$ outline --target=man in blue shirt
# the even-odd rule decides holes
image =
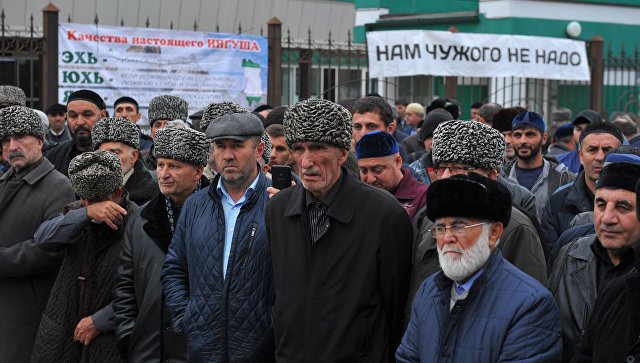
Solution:
[[[207,126],[206,137],[212,140],[213,157],[219,172],[208,189],[197,192],[185,202],[164,264],[163,281],[167,305],[172,314],[173,325],[177,333],[184,333],[187,341],[187,361],[210,362],[234,361],[269,362],[274,360],[274,351],[271,322],[271,263],[263,214],[268,200],[267,188],[270,184],[257,163],[264,151],[264,143],[261,139],[264,129],[259,117],[246,113],[226,114],[213,120],[202,119]]]
[[[552,361],[559,359],[561,352],[559,315],[551,294],[540,283],[505,260],[497,246],[511,215],[511,198],[508,189],[498,182],[475,173],[436,180],[427,191],[427,217],[435,222],[429,232],[437,239],[437,251],[442,271],[434,274],[424,281],[417,293],[412,306],[410,322],[396,354],[397,362],[424,362],[447,361],[453,362]]]

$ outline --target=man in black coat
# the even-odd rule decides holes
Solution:
[[[122,356],[132,362],[186,362],[186,341],[183,335],[178,336],[171,326],[171,316],[166,306],[161,284],[163,263],[173,235],[173,229],[179,217],[183,202],[196,191],[209,185],[208,179],[201,176],[210,146],[203,135],[192,130],[174,129],[159,130],[154,149],[159,161],[158,173],[160,188],[160,192],[136,214],[132,216],[125,232],[127,236],[120,255],[120,264],[117,270],[118,279],[115,291],[114,309],[117,323],[116,332],[118,339],[118,347]]]
[[[7,150],[11,167],[0,179],[0,254],[0,357],[0,362],[22,362],[28,360],[37,329],[61,260],[59,255],[40,254],[38,250],[32,250],[34,233],[42,222],[59,214],[64,206],[74,200],[74,194],[69,181],[65,176],[55,170],[52,164],[42,156],[44,130],[37,114],[31,109],[21,106],[13,106],[0,109],[0,138],[3,148]]]
[[[91,134],[93,126],[101,119],[106,117],[106,106],[102,98],[96,93],[90,90],[78,90],[69,96],[67,102],[67,121],[69,130],[72,136],[72,139],[57,144],[44,151],[44,155],[55,167],[55,169],[67,177],[70,160],[84,152],[93,150]]]
[[[285,137],[300,167],[302,184],[282,190],[273,197],[267,206],[266,217],[267,232],[271,247],[275,299],[273,319],[277,362],[326,362],[349,361],[392,362],[403,331],[403,319],[411,268],[412,228],[407,214],[393,196],[387,192],[367,185],[349,175],[343,167],[351,142],[353,129],[349,112],[342,107],[329,101],[316,99],[299,102],[285,113]]]

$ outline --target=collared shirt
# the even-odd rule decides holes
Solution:
[[[217,186],[217,191],[221,199],[221,203],[223,207],[225,220],[225,235],[224,242],[223,265],[223,277],[226,278],[226,274],[232,243],[234,233],[236,226],[236,221],[241,209],[253,192],[257,184],[259,176],[259,174],[248,188],[243,196],[235,203],[224,187],[221,177],[219,180]]]
[[[127,173],[123,175],[123,185],[125,185],[133,174],[134,172],[135,167],[132,167]]]
[[[627,249],[623,254],[618,265],[616,267],[611,261],[607,251],[601,243],[597,237],[591,247],[592,251],[596,257],[597,263],[597,278],[596,282],[597,290],[600,291],[605,287],[608,282],[615,278],[626,274],[634,268],[636,264],[639,255],[640,243],[637,242]]]
[[[330,226],[330,222],[327,215],[328,209],[338,192],[340,186],[344,180],[345,176],[341,169],[341,174],[338,180],[332,187],[324,201],[319,201],[310,191],[306,190],[305,197],[305,202],[309,219],[309,225],[313,244],[319,240],[328,230]]]
[[[465,283],[461,284],[455,281],[451,288],[450,297],[450,303],[449,310],[451,311],[455,305],[457,301],[466,299],[472,286],[477,278],[481,275],[485,268],[483,267],[471,276]]]
[[[479,270],[466,281],[465,283],[461,284],[458,282],[454,282],[455,289],[458,294],[460,295],[464,293],[469,291],[474,283],[484,270],[484,267]]]

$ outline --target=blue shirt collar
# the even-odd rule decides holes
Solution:
[[[251,184],[247,189],[243,197],[236,203],[234,203],[230,195],[226,190],[222,181],[222,175],[218,180],[217,187],[217,191],[220,197],[226,199],[229,203],[233,204],[237,204],[245,202],[251,195],[255,189],[257,185],[260,174],[259,172],[258,174]]]
[[[456,291],[459,295],[464,293],[464,292],[469,290],[480,275],[481,275],[485,268],[484,267],[479,270],[470,278],[463,284],[459,284],[458,282],[454,282],[454,284]]]

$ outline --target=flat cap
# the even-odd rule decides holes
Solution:
[[[73,92],[67,99],[67,104],[68,104],[74,101],[79,100],[90,102],[94,104],[100,110],[106,109],[106,105],[104,101],[100,95],[95,92],[90,90],[83,89]]]
[[[206,130],[206,137],[213,140],[225,138],[243,141],[251,137],[260,136],[264,133],[264,128],[262,123],[258,117],[251,113],[234,113],[219,117],[213,122],[209,124]]]
[[[99,120],[93,127],[91,132],[93,145],[94,149],[98,149],[100,145],[106,142],[117,142],[128,145],[138,150],[140,146],[140,132],[137,126],[131,122],[123,118],[110,117]]]
[[[83,199],[92,200],[105,198],[123,186],[123,173],[120,159],[116,154],[107,151],[100,150],[92,152],[85,152],[73,158],[69,165],[68,173],[74,192]]]

